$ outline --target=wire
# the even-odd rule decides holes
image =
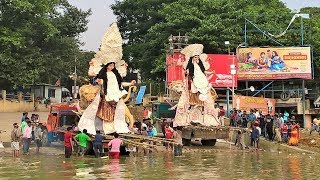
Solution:
[[[281,33],[277,35],[274,35],[268,32],[268,36],[269,35],[273,37],[277,38],[281,37],[286,34],[287,31],[291,25],[297,17],[301,17],[299,16],[301,15],[295,14],[292,18],[289,24],[285,30]]]
[[[285,46],[284,45],[272,38],[267,32],[268,31],[264,31],[257,26],[257,25],[250,21],[251,20],[246,19],[246,21],[253,25],[256,29],[258,29],[261,33],[267,37],[272,41],[276,43],[281,46]]]

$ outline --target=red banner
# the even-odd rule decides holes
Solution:
[[[168,86],[171,82],[176,81],[183,81],[184,77],[183,72],[183,67],[182,65],[178,65],[179,54],[177,53],[176,53],[172,56],[174,57],[168,56],[167,57],[167,74],[166,72],[167,78],[167,80]],[[184,58],[185,57],[181,56],[182,61],[184,62]]]
[[[232,63],[237,64],[237,60],[236,56],[227,55],[223,54],[208,54],[208,56],[206,60],[205,61],[209,62],[210,67],[208,71],[212,71],[214,72],[213,76],[209,76],[208,78],[213,87],[232,87],[232,77],[230,65],[232,65]],[[168,86],[171,82],[176,81],[183,81],[184,77],[183,71],[183,67],[182,65],[185,60],[183,55],[180,55],[182,64],[178,64],[179,54],[180,53],[176,53],[171,57],[172,56],[167,56],[167,80]],[[237,87],[237,75],[234,75],[234,86]]]

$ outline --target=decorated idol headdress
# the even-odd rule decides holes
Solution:
[[[192,44],[187,46],[180,52],[183,54],[184,54],[186,60],[183,65],[185,69],[188,63],[188,59],[189,61],[190,57],[192,57],[196,55],[199,55],[200,57],[200,61],[201,59],[205,67],[205,70],[206,68],[207,70],[205,61],[207,58],[207,54],[204,54],[203,51],[204,46],[201,44]]]
[[[89,72],[89,76],[94,76],[98,74],[101,69],[102,65],[105,65],[109,63],[114,62],[115,63],[117,68],[120,67],[121,69],[121,64],[123,64],[125,60],[122,60],[123,53],[122,46],[122,38],[118,27],[116,23],[112,23],[104,35],[101,43],[99,51],[97,51],[93,58],[90,62]],[[122,74],[126,74],[124,73],[119,73]]]

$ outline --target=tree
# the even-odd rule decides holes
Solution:
[[[126,0],[122,1],[118,1],[111,7],[114,13],[117,17],[118,24],[122,37],[127,41],[124,45],[124,58],[130,61],[129,62],[130,67],[137,69],[140,69],[143,77],[146,78],[152,78],[150,71],[155,65],[149,66],[154,62],[154,58],[155,58],[160,54],[164,54],[161,50],[156,47],[157,53],[154,53],[154,50],[150,55],[151,47],[146,42],[147,40],[145,36],[153,25],[164,20],[164,17],[157,12],[164,7],[162,6],[169,3],[176,1],[174,0]]]
[[[231,42],[231,49],[234,51],[237,46],[243,41],[243,29],[246,18],[264,30],[271,30],[275,35],[285,29],[292,16],[290,9],[285,6],[285,4],[278,0],[240,0],[236,1],[220,0],[206,0],[146,1],[125,0],[119,1],[112,7],[120,26],[120,30],[127,41],[124,47],[124,52],[126,57],[131,59],[132,63],[136,63],[136,68],[140,69],[144,79],[165,79],[165,51],[167,48],[168,38],[170,34],[188,34],[191,38],[191,43],[199,43],[204,44],[206,53],[227,53],[227,49],[223,42],[227,40]],[[277,45],[276,43],[269,40],[262,33],[248,33],[249,46]],[[278,39],[283,45],[292,45],[296,44],[295,38],[300,34],[296,32],[292,32],[290,36],[283,37]],[[248,28],[254,29],[251,24]],[[295,22],[293,25],[298,26]]]
[[[80,53],[79,50],[80,41],[78,39],[78,35],[87,30],[86,26],[88,22],[87,18],[92,11],[82,11],[71,5],[65,0],[53,0],[49,1],[45,0],[2,0],[0,3],[0,62],[3,66],[0,66],[0,82],[11,85],[22,85],[38,83],[53,83],[60,78],[68,75],[72,70],[74,66],[74,57]]]
[[[303,20],[304,22],[303,21],[306,31],[305,38],[305,44],[310,44],[312,45],[313,55],[313,59],[315,67],[314,66],[315,70],[314,72],[318,72],[320,68],[320,28],[319,30],[320,24],[320,8],[318,7],[305,7],[307,8],[302,8],[300,11],[300,13],[305,13],[310,14],[310,19],[308,20]],[[316,73],[314,74],[316,79],[319,79],[319,75],[320,74]]]

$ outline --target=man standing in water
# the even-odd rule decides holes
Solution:
[[[13,153],[13,157],[19,157],[19,152],[20,144],[19,144],[21,136],[22,135],[18,125],[17,123],[14,123],[13,126],[14,127],[11,133],[11,145]]]
[[[113,158],[114,159],[118,159],[120,155],[120,147],[123,143],[121,139],[117,138],[119,137],[119,134],[115,133],[114,134],[114,139],[109,142],[108,145],[109,149],[111,146],[111,150],[109,152],[109,156]]]
[[[24,129],[23,134],[23,143],[24,141],[23,148],[23,153],[27,155],[29,155],[29,149],[31,141],[32,134],[32,130],[31,123],[30,121],[27,121],[27,125]]]
[[[106,138],[100,134],[100,130],[97,130],[96,133],[93,143],[93,148],[95,155],[96,158],[100,157],[103,151],[103,143],[102,141]]]
[[[182,149],[183,145],[182,140],[182,134],[181,129],[180,127],[176,127],[175,129],[174,127],[173,137],[174,143],[175,141],[174,148],[174,155],[177,156],[181,156],[182,154]]]
[[[224,120],[226,112],[225,111],[223,107],[224,106],[220,106],[219,111],[219,119],[221,126],[224,126]]]
[[[34,132],[36,147],[37,145],[36,152],[38,155],[40,148],[42,145],[42,134],[41,123],[36,123],[36,128]]]
[[[87,142],[87,141],[91,141],[90,137],[86,134],[87,132],[87,131],[85,128],[82,133],[78,134],[74,137],[75,142],[78,144],[79,144],[78,151],[78,155],[81,155],[83,157],[86,152]]]
[[[64,138],[65,154],[65,158],[70,158],[72,154],[73,150],[72,137],[72,132],[71,134],[72,127],[68,127],[67,130],[68,131],[64,134]]]

